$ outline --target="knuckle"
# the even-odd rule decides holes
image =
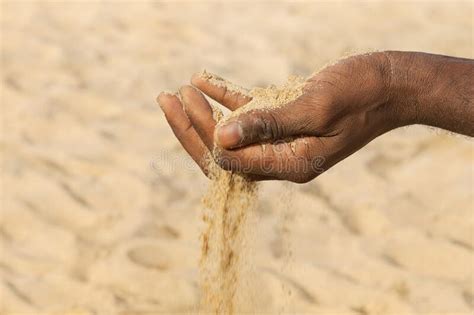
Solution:
[[[229,91],[226,86],[224,86],[222,92],[221,98],[221,102],[224,102],[229,96]]]
[[[223,105],[228,106],[231,104],[236,102],[238,94],[230,90],[226,87],[225,86],[222,95],[221,101]]]
[[[262,174],[267,175],[278,174],[279,172],[278,165],[276,160],[274,156],[269,156],[263,158],[259,160],[257,167],[258,167],[258,172]]]
[[[281,116],[276,114],[277,113],[269,112],[261,116],[260,120],[261,122],[261,131],[259,134],[261,140],[265,141],[273,139],[280,139],[284,134],[285,126],[284,122],[281,118]]]

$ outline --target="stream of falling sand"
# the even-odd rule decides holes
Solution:
[[[209,189],[203,199],[203,211],[202,218],[205,224],[201,237],[201,257],[200,261],[201,291],[200,312],[208,314],[224,314],[231,315],[239,311],[238,301],[243,302],[238,298],[239,290],[244,282],[240,279],[241,275],[242,264],[245,260],[244,239],[248,215],[255,208],[257,201],[257,183],[248,180],[242,175],[223,170],[215,163],[213,158],[209,156],[209,175],[211,182]],[[204,72],[201,76],[213,84],[220,86],[226,86],[228,90],[249,95],[253,98],[249,103],[233,112],[229,118],[248,110],[262,110],[283,105],[301,95],[304,85],[304,79],[297,77],[290,77],[287,83],[280,88],[273,86],[266,88],[255,88],[249,92],[218,77]],[[214,109],[214,118],[219,123],[226,120],[218,109]],[[212,152],[214,157],[216,152]]]

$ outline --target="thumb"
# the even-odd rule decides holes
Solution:
[[[287,138],[292,136],[307,135],[314,133],[313,126],[314,116],[314,106],[300,98],[281,107],[268,109],[262,109],[250,110],[230,119],[217,128],[215,138],[218,145],[225,149],[230,149],[244,146],[255,143],[264,142],[270,142]]]

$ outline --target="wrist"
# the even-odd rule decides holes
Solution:
[[[389,72],[390,78],[388,87],[391,113],[396,118],[396,127],[414,124],[424,124],[463,133],[472,129],[469,125],[473,115],[472,106],[469,106],[470,90],[469,86],[472,81],[473,67],[472,60],[417,52],[388,51],[384,52],[390,68]]]
[[[369,55],[362,55],[365,57],[370,56],[371,71],[373,80],[364,80],[364,89],[361,89],[362,94],[374,96],[371,101],[366,103],[371,105],[367,107],[369,120],[375,122],[374,126],[375,136],[379,135],[402,126],[408,125],[413,118],[414,114],[409,111],[408,107],[400,105],[407,101],[402,95],[409,94],[406,87],[399,81],[398,77],[394,77],[395,69],[398,69],[400,61],[393,56],[391,52],[377,52]],[[370,81],[377,82],[377,84],[369,84]],[[373,119],[370,119],[371,114]]]
[[[388,89],[389,97],[389,102],[392,116],[396,122],[396,127],[399,127],[414,124],[421,123],[421,104],[424,86],[429,80],[429,73],[423,68],[427,67],[417,58],[416,53],[392,51],[388,51],[384,53],[389,63],[389,76],[390,76]]]

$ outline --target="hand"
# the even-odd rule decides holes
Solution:
[[[381,113],[387,102],[386,59],[381,56],[367,55],[349,58],[325,69],[309,79],[302,96],[282,107],[266,111],[251,111],[240,115],[215,131],[216,125],[211,108],[203,94],[192,86],[183,86],[180,90],[181,100],[177,96],[163,93],[159,95],[158,100],[174,133],[186,150],[206,174],[207,173],[206,156],[214,150],[215,139],[221,150],[215,161],[224,169],[243,173],[255,180],[278,179],[301,183],[309,181],[377,136],[387,130],[386,117]],[[210,97],[231,110],[235,110],[252,99],[244,95],[231,93],[224,88],[213,85],[196,74],[191,81],[193,85]],[[288,138],[294,138],[294,141],[283,141]],[[262,146],[262,141],[268,144]]]
[[[424,81],[418,78],[430,79],[428,66],[412,71],[417,87],[403,80],[414,61],[414,57],[404,62],[407,53],[377,53],[354,56],[327,67],[309,79],[301,97],[281,107],[263,111],[256,110],[243,113],[231,119],[217,129],[212,110],[204,95],[192,86],[185,86],[180,89],[181,101],[177,96],[161,93],[158,100],[176,136],[187,151],[207,174],[208,170],[205,157],[214,151],[216,142],[220,153],[214,157],[219,166],[225,169],[244,174],[253,180],[281,179],[301,183],[307,182],[359,149],[376,137],[394,128],[408,124],[421,122],[419,112],[426,112],[431,117],[429,109],[421,110],[406,104],[412,102],[420,107],[421,100],[432,93],[423,91]],[[231,110],[235,110],[249,102],[250,98],[244,95],[231,93],[224,88],[216,86],[198,76],[193,76],[191,83],[207,95]],[[433,55],[420,56],[422,62]],[[472,65],[467,71],[472,71]],[[472,115],[472,110],[467,113]]]

